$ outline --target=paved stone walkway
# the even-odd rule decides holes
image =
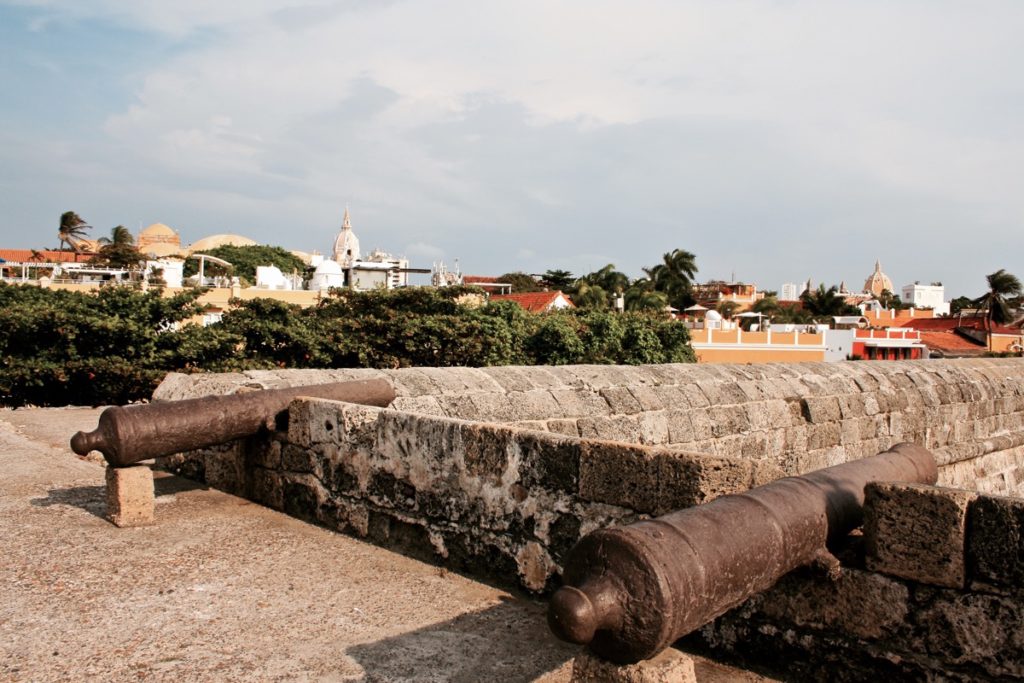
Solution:
[[[157,474],[157,524],[142,529],[118,529],[104,520],[102,463],[75,458],[66,444],[72,432],[95,427],[99,411],[88,409],[0,410],[0,666],[0,681],[165,680],[431,682],[522,681],[567,682],[575,649],[554,641],[546,628],[543,605],[359,541],[315,527],[245,501],[172,476]],[[698,676],[702,681],[763,680],[755,676],[698,660]]]

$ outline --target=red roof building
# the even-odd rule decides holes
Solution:
[[[37,250],[38,256],[34,258],[32,249],[0,249],[0,258],[7,262],[27,263],[36,262],[62,263],[67,262],[87,262],[96,254],[83,252],[52,250]]]
[[[1020,353],[1024,345],[1024,337],[1020,328],[994,324],[989,326],[984,318],[971,316],[960,317],[954,317],[914,319],[905,323],[901,327],[916,329],[921,333],[921,341],[929,348],[931,355],[939,357],[958,357],[979,356],[989,352],[1001,352]]]
[[[489,292],[506,295],[512,292],[512,286],[510,283],[500,282],[497,277],[489,276],[484,276],[464,275],[462,281],[463,285],[470,285],[480,287]]]
[[[506,300],[515,302],[531,313],[539,313],[568,308],[576,308],[569,297],[560,291],[554,291],[505,294],[496,294],[491,296],[492,301]]]

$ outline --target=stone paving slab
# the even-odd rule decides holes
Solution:
[[[4,542],[0,560],[0,681],[163,680],[437,682],[504,681],[568,682],[575,648],[554,641],[545,627],[544,605],[359,541],[315,527],[246,501],[173,476],[157,473],[155,526],[119,530],[104,519],[104,469],[100,463],[76,458],[66,444],[74,430],[95,428],[98,409],[27,409],[0,412],[0,536]],[[698,681],[759,681],[767,679],[696,658]]]

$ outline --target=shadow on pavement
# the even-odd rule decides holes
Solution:
[[[45,498],[37,498],[30,500],[30,504],[36,507],[48,507],[56,505],[64,505],[77,507],[105,520],[106,508],[106,487],[101,485],[95,486],[77,486],[50,489]],[[188,491],[197,490],[208,490],[206,486],[197,482],[171,475],[156,473],[154,480],[154,492],[156,497],[169,496]]]
[[[366,673],[365,683],[389,683],[431,681],[450,683],[476,683],[480,681],[502,681],[508,683],[525,683],[557,669],[574,657],[578,648],[557,641],[548,630],[542,610],[534,605],[508,600],[492,607],[400,635],[374,642],[349,647],[345,653],[358,662]]]
[[[50,489],[46,497],[31,499],[30,504],[36,507],[48,507],[58,505],[64,505],[78,507],[100,518],[105,518],[106,505],[105,500],[105,486],[71,486],[73,487]]]

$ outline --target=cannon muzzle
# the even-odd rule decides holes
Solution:
[[[228,442],[254,434],[288,406],[295,398],[303,396],[385,407],[395,399],[395,391],[386,379],[374,379],[245,392],[239,394],[109,408],[100,415],[98,428],[91,432],[78,432],[70,439],[73,452],[84,455],[93,450],[100,451],[111,466],[125,466],[144,460]]]
[[[599,530],[582,538],[564,561],[563,586],[556,591],[549,605],[548,623],[557,638],[588,646],[594,653],[613,662],[631,663],[652,657],[672,643],[772,585],[787,572],[810,563],[826,551],[826,542],[845,536],[862,523],[865,484],[875,481],[897,481],[935,484],[938,470],[932,454],[920,446],[902,443],[879,455],[776,481],[739,494],[725,496],[701,505],[622,527]]]

